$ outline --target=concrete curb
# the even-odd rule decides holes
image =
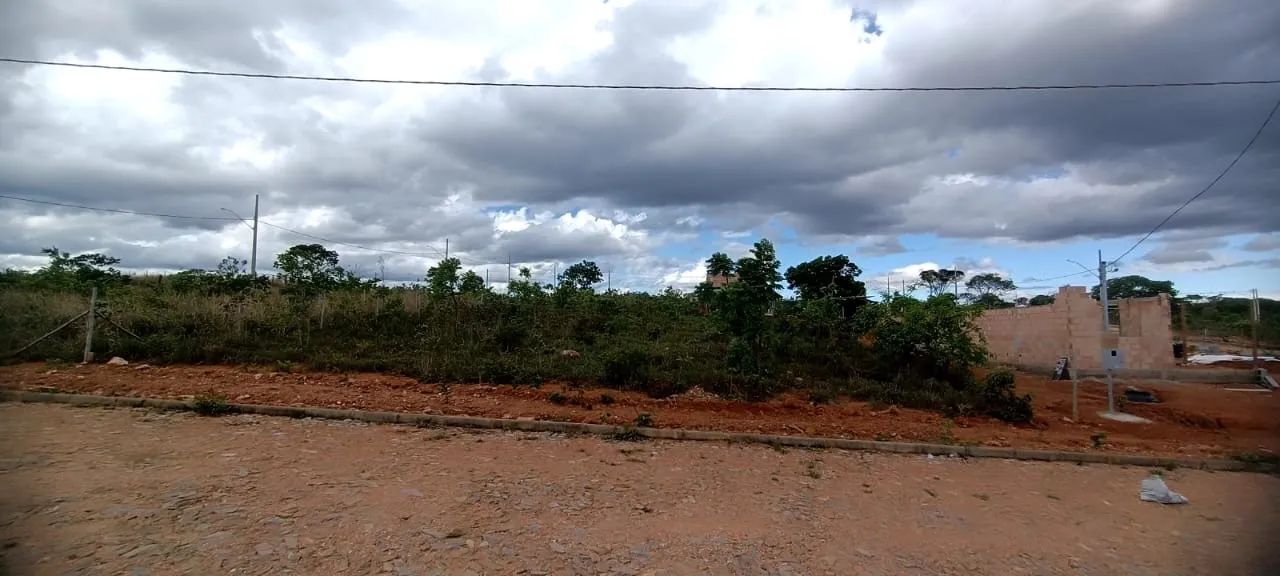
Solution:
[[[284,406],[241,404],[227,404],[229,412],[298,418],[346,419],[375,423],[401,424],[601,435],[635,434],[642,437],[656,439],[737,442],[808,448],[820,448],[912,454],[952,455],[966,457],[1104,464],[1146,467],[1175,467],[1221,471],[1267,471],[1264,467],[1238,460],[1163,457],[1131,454],[1077,452],[1015,448],[876,441],[850,439],[621,426],[569,422],[511,419]],[[175,400],[37,392],[1,389],[0,401],[67,404],[79,406],[109,406],[191,411],[194,403]]]

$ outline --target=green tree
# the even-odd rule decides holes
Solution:
[[[83,290],[93,286],[103,288],[128,282],[128,277],[113,267],[121,261],[117,258],[97,253],[89,253],[73,256],[66,252],[59,251],[56,246],[41,250],[50,259],[47,264],[32,275],[32,282],[38,287],[62,290]]]
[[[1171,281],[1156,281],[1137,275],[1131,275],[1113,278],[1108,278],[1108,299],[1141,298],[1154,297],[1162,293],[1167,294],[1172,298],[1176,298],[1178,294]],[[1099,298],[1099,285],[1094,285],[1091,290],[1091,294],[1095,299]]]
[[[1015,283],[995,273],[983,273],[971,277],[965,284],[968,291],[965,296],[976,304],[989,309],[1013,307],[1012,303],[1004,301],[1002,296],[1006,293],[1017,289]]]
[[[1054,303],[1056,297],[1053,295],[1037,295],[1030,298],[1027,305],[1036,306],[1049,305]]]
[[[1016,285],[1011,280],[1003,278],[1001,275],[994,273],[983,273],[971,277],[965,284],[969,291],[978,295],[996,294],[1000,295],[1017,289]]]
[[[981,311],[974,307],[959,305],[951,295],[921,301],[904,295],[892,295],[879,305],[863,307],[855,320],[855,326],[869,337],[883,377],[935,378],[963,386],[972,380],[971,369],[987,361],[986,345],[974,336],[980,334],[974,322]]]
[[[780,266],[773,243],[766,239],[761,239],[754,244],[750,256],[739,259],[735,267],[739,280],[737,284],[756,293],[757,297],[769,300],[776,300],[781,298],[778,291],[781,287],[782,276],[779,270]]]
[[[518,272],[517,278],[509,282],[507,293],[520,299],[527,299],[536,298],[544,294],[542,286],[532,280],[531,270],[526,267],[521,267]]]
[[[560,287],[585,291],[591,290],[594,285],[600,283],[603,279],[603,274],[595,262],[584,260],[565,269],[560,278]]]
[[[428,269],[425,279],[429,293],[435,296],[446,296],[454,294],[458,291],[460,280],[461,263],[458,258],[443,258],[437,265]]]
[[[469,270],[462,274],[458,284],[458,292],[464,294],[476,294],[487,291],[487,287],[483,278],[473,271]]]
[[[708,275],[729,277],[734,274],[735,266],[734,262],[727,254],[720,252],[715,252],[706,261]]]
[[[920,272],[919,277],[921,282],[927,289],[930,296],[935,296],[946,292],[966,276],[962,270],[937,269],[939,270],[925,270]]]
[[[801,264],[788,268],[785,277],[789,287],[797,292],[801,300],[814,300],[826,298],[837,301],[847,316],[852,314],[865,301],[866,288],[864,283],[856,279],[861,272],[860,268],[843,255],[822,256]]]
[[[274,265],[280,272],[279,276],[293,291],[312,294],[337,288],[359,284],[359,279],[339,265],[339,256],[337,252],[329,250],[318,244],[300,244],[291,247],[277,256]]]

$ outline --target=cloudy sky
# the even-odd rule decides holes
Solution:
[[[350,268],[400,281],[419,278],[445,248],[493,281],[505,280],[508,258],[549,280],[553,266],[591,258],[613,272],[614,287],[648,290],[670,285],[687,288],[703,278],[702,258],[717,250],[739,255],[760,236],[775,241],[786,266],[823,254],[848,253],[874,287],[938,266],[1005,273],[1031,294],[1088,277],[1040,281],[1080,270],[1073,263],[1116,257],[1220,172],[1247,142],[1280,95],[1280,85],[1059,92],[898,93],[655,92],[360,84],[202,77],[0,64],[0,194],[56,202],[213,218],[251,214],[254,194],[260,194],[264,222],[322,238],[422,256],[375,252],[331,244]],[[118,65],[403,79],[748,86],[897,86],[1198,81],[1280,78],[1280,4],[1270,0],[996,1],[694,0],[409,1],[271,0],[252,2],[129,0],[8,0],[0,9],[0,56]],[[1280,125],[1278,120],[1225,179],[1124,260],[1120,271],[1169,279],[1190,292],[1280,291]],[[133,269],[154,271],[213,266],[224,256],[248,257],[250,233],[239,221],[174,219],[89,212],[0,199],[0,267],[35,267],[42,247],[111,253]],[[276,252],[307,238],[263,225],[259,267],[268,270]]]

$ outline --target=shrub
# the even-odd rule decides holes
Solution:
[[[220,416],[231,412],[231,408],[225,396],[211,392],[199,395],[195,397],[192,403],[192,410],[198,414],[205,416]]]
[[[569,400],[565,395],[559,392],[552,392],[548,397],[548,401],[554,404],[559,405],[566,405]]]
[[[635,348],[627,348],[616,352],[607,359],[604,366],[602,381],[605,385],[625,390],[644,389],[650,384],[652,378],[651,373],[652,358],[645,352]]]
[[[599,398],[599,403],[603,405],[607,406],[615,404],[616,400],[612,395],[606,393],[602,393]]]
[[[1014,385],[1015,379],[1013,372],[1003,370],[990,373],[982,382],[975,395],[975,407],[986,415],[1008,422],[1017,423],[1026,423],[1032,421],[1033,413],[1030,395],[1017,396]]]

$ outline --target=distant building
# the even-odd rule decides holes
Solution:
[[[706,277],[706,282],[714,288],[720,288],[732,283],[738,282],[738,277],[735,275],[730,275],[714,274],[708,273]]]

